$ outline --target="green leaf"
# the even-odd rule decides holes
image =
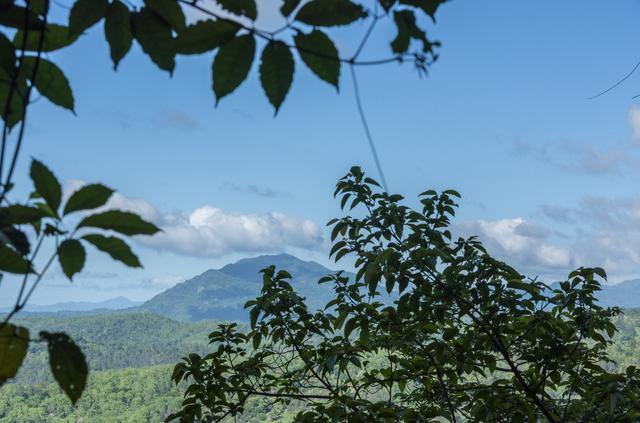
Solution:
[[[264,49],[261,57],[260,74],[261,83],[267,97],[277,113],[289,90],[293,80],[294,66],[294,59],[288,46],[280,41],[270,41]]]
[[[142,266],[137,256],[133,253],[128,245],[122,240],[116,237],[109,237],[97,234],[90,234],[82,237],[85,240],[93,245],[100,250],[110,255],[113,259],[121,262],[130,267],[142,267]]]
[[[82,187],[73,193],[65,205],[63,214],[66,215],[75,211],[93,209],[100,207],[106,204],[113,192],[113,190],[101,184],[90,184]]]
[[[44,38],[41,51],[48,52],[58,50],[71,44],[77,39],[78,35],[72,35],[70,32],[68,27],[57,24],[48,24],[44,32]],[[26,39],[25,50],[30,51],[38,51],[40,48],[42,34],[42,30],[28,30]],[[25,32],[19,29],[14,36],[13,44],[21,50],[24,42]]]
[[[4,226],[0,228],[0,242],[13,246],[22,256],[26,256],[30,251],[30,244],[26,234],[22,231],[13,226]]]
[[[176,47],[176,52],[180,54],[201,54],[215,49],[232,40],[240,28],[229,21],[223,19],[215,20],[210,20],[200,21],[193,25],[191,25],[179,33],[175,41]]]
[[[69,35],[73,37],[80,34],[97,23],[106,16],[109,5],[109,0],[76,0],[71,9],[69,19]]]
[[[114,0],[109,7],[106,14],[104,29],[106,39],[110,47],[110,55],[115,69],[131,48],[133,37],[131,25],[130,12],[128,8],[119,0]]]
[[[284,17],[288,17],[298,6],[299,5],[301,0],[284,0],[283,4],[280,9],[281,12]]]
[[[306,24],[314,26],[330,26],[347,25],[352,23],[367,16],[366,12],[361,5],[354,3],[349,0],[312,0],[302,6],[296,15],[295,19]]]
[[[435,23],[435,14],[438,10],[439,6],[448,1],[449,0],[400,0],[400,3],[418,8],[419,8],[430,17]]]
[[[29,341],[29,332],[26,328],[7,323],[0,330],[0,385],[4,384],[9,379],[15,377],[27,353]]]
[[[217,3],[224,9],[236,15],[245,16],[254,21],[257,17],[257,9],[256,5],[255,0],[216,0]]]
[[[18,29],[25,29],[25,21],[28,20],[27,24],[29,29],[35,29],[33,30],[41,29],[44,22],[40,19],[36,13],[23,7],[13,5],[12,2],[8,4],[0,4],[0,25]],[[25,14],[28,14],[28,18],[25,20]]]
[[[132,15],[133,29],[134,36],[139,43],[143,50],[160,69],[168,71],[171,75],[175,67],[175,47],[171,29],[168,24],[155,13],[147,7],[143,7],[140,11]]]
[[[0,271],[5,271],[10,273],[19,274],[23,274],[32,273],[33,270],[29,262],[19,254],[19,253],[3,244],[0,244]]]
[[[1,215],[3,224],[29,224],[38,221],[47,215],[41,208],[15,204],[2,209]]]
[[[40,336],[47,341],[48,345],[49,359],[50,367],[55,380],[69,398],[74,405],[81,396],[85,388],[88,370],[84,355],[80,349],[68,335],[64,333],[58,333],[40,332]]]
[[[22,120],[25,106],[23,93],[25,93],[27,89],[26,79],[20,75],[16,82],[16,89],[11,93],[11,84],[0,84],[0,114],[10,129]],[[10,81],[13,77],[0,68],[0,77],[1,79]]]
[[[182,9],[177,0],[144,0],[145,5],[155,12],[157,14],[172,28],[177,31],[180,31],[184,29],[186,25],[186,19]]]
[[[251,68],[255,54],[255,40],[252,34],[245,34],[235,38],[231,41],[220,48],[214,60],[212,68],[213,80],[213,90],[216,97],[216,104],[224,97],[233,92],[246,78]]]
[[[334,44],[328,36],[323,32],[319,30],[315,30],[310,33],[306,34],[299,32],[295,35],[294,39],[296,47],[303,61],[316,76],[339,89],[340,63],[337,50]]]
[[[394,12],[394,19],[398,32],[396,38],[391,43],[392,51],[396,53],[404,53],[409,49],[411,38],[416,39],[422,42],[423,46],[423,51],[427,52],[432,50],[433,46],[431,42],[426,38],[426,33],[417,26],[416,22],[416,18],[413,11],[407,9]]]
[[[102,229],[115,231],[127,235],[136,235],[141,234],[148,235],[152,235],[160,231],[155,225],[144,220],[136,214],[118,210],[111,210],[104,212],[91,215],[86,217],[78,224],[77,228],[88,227],[93,227]]]
[[[5,34],[0,32],[0,67],[5,71],[7,75],[14,75],[16,67],[16,58],[15,47]]]
[[[26,77],[31,80],[37,61],[39,61],[35,79],[32,81],[40,93],[43,96],[53,103],[72,111],[74,110],[74,97],[68,80],[60,68],[53,63],[45,59],[31,56],[23,58],[23,69]]]
[[[62,192],[61,186],[58,180],[55,176],[44,164],[37,160],[33,159],[31,164],[30,175],[35,187],[35,191],[43,198],[50,207],[54,213],[57,212],[61,202]]]
[[[65,275],[71,280],[75,274],[80,272],[84,266],[86,256],[84,248],[78,240],[74,239],[69,239],[63,241],[58,248],[58,256],[61,267]]]

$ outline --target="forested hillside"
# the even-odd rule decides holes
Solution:
[[[311,308],[322,308],[332,297],[333,291],[328,284],[318,284],[319,278],[335,272],[317,263],[301,260],[291,255],[282,254],[280,255],[265,255],[241,260],[217,270],[212,269],[176,285],[152,298],[139,307],[138,310],[151,311],[174,319],[191,321],[208,320],[247,320],[247,313],[243,306],[247,300],[253,299],[259,295],[262,284],[261,269],[273,265],[280,269],[287,269],[293,276],[293,283],[297,291],[308,300]]]
[[[175,321],[150,313],[102,313],[59,316],[55,315],[25,318],[32,327],[54,327],[68,332],[80,342],[87,353],[89,365],[95,371],[90,374],[87,390],[74,409],[56,384],[42,382],[48,380],[46,357],[40,347],[31,353],[16,382],[3,387],[0,391],[0,423],[77,423],[129,423],[160,422],[170,411],[174,411],[181,401],[182,393],[171,381],[172,364],[189,351],[209,351],[207,335],[216,324],[210,321],[193,323]],[[619,329],[610,355],[623,366],[632,364],[640,365],[640,310],[629,310],[616,322]],[[287,422],[300,410],[300,404],[293,403],[287,409],[273,408],[265,400],[253,399],[241,421],[252,422],[276,421]]]
[[[93,371],[147,366],[172,363],[190,351],[203,351],[207,348],[208,340],[207,335],[214,327],[214,323],[205,321],[196,323],[179,322],[152,313],[132,312],[109,313],[30,316],[18,320],[32,327],[35,333],[44,328],[50,328],[70,334],[82,348],[87,357],[89,368]],[[48,360],[44,344],[33,344],[15,382],[20,384],[27,383],[31,384],[52,381],[48,366]]]

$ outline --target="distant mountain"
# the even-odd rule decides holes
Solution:
[[[640,308],[640,279],[635,279],[633,280],[629,280],[613,285],[605,285],[598,296],[601,305],[609,307],[617,306],[623,308]]]
[[[141,305],[143,302],[136,302],[122,296],[98,302],[64,302],[47,305],[40,305],[28,303],[25,309],[26,312],[44,313],[59,312],[76,312],[83,311],[106,310],[120,310],[135,307]],[[0,311],[5,312],[9,310],[7,307],[0,309]]]
[[[307,298],[310,308],[315,309],[323,306],[331,299],[332,291],[330,284],[318,285],[318,279],[333,272],[318,263],[304,261],[287,254],[269,255],[246,259],[225,266],[218,270],[209,270],[193,278],[179,284],[157,295],[138,307],[139,310],[150,311],[175,319],[195,321],[202,320],[247,320],[248,314],[243,307],[246,301],[259,295],[262,285],[262,276],[258,271],[270,265],[274,265],[279,269],[286,269],[293,277],[292,285],[300,295]]]

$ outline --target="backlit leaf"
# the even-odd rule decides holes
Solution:
[[[262,55],[260,69],[260,78],[264,91],[270,102],[274,107],[277,113],[289,90],[293,80],[294,66],[294,60],[289,47],[280,41],[270,41],[264,49]]]
[[[86,217],[78,224],[77,228],[87,227],[91,227],[115,231],[127,235],[140,235],[138,234],[151,235],[157,233],[159,230],[155,225],[144,220],[135,213],[117,210],[111,210],[100,213],[91,215]]]
[[[186,19],[182,9],[178,1],[174,0],[144,0],[145,5],[151,9],[169,24],[171,28],[177,31],[180,31],[185,28],[186,24],[185,23]]]
[[[71,280],[75,274],[81,271],[84,266],[86,256],[84,248],[78,240],[73,239],[69,239],[63,241],[58,248],[58,256],[61,267],[66,276]]]
[[[133,29],[133,33],[135,38],[139,43],[143,50],[160,69],[168,71],[171,75],[175,67],[175,47],[171,29],[168,24],[155,13],[147,7],[143,7],[140,11],[132,15]]]
[[[82,237],[85,240],[93,245],[100,250],[110,255],[113,259],[121,262],[130,267],[142,267],[142,266],[137,256],[133,253],[128,245],[121,239],[114,237],[109,237],[97,234],[90,234]]]
[[[84,354],[71,338],[66,333],[57,333],[41,332],[39,336],[48,342],[49,361],[51,370],[55,380],[69,398],[74,405],[81,396],[85,388],[88,370]]]
[[[237,37],[220,48],[214,60],[212,68],[213,80],[213,90],[216,97],[216,104],[224,97],[231,93],[246,79],[254,59],[255,53],[255,40],[252,34],[246,34]]]
[[[4,384],[9,379],[15,377],[27,353],[29,341],[29,333],[26,328],[7,323],[0,330],[0,385]]]
[[[105,205],[113,193],[113,190],[101,184],[90,184],[82,187],[73,193],[65,205],[63,214],[65,215],[80,210],[94,209]]]
[[[53,63],[45,59],[31,56],[23,58],[23,69],[26,78],[31,79],[37,62],[39,60],[35,79],[33,82],[38,91],[43,96],[53,103],[72,111],[74,110],[74,97],[68,80],[60,68]]]
[[[329,26],[346,25],[360,19],[364,18],[368,15],[361,5],[354,3],[349,0],[313,0],[303,5],[296,15],[295,19],[306,24],[314,26]]]
[[[26,45],[24,38],[26,33],[21,30],[16,32],[13,43],[17,48],[21,49],[24,43],[26,51],[38,51],[42,45],[42,52],[49,52],[57,50],[72,44],[77,38],[78,34],[72,35],[68,27],[57,24],[48,24],[44,32],[37,30],[31,30],[27,31],[26,40]],[[41,43],[42,36],[44,38]]]
[[[44,164],[39,161],[34,159],[31,164],[30,175],[35,187],[35,191],[42,197],[54,212],[56,212],[60,205],[62,194],[61,186],[58,180],[55,176]]]
[[[97,23],[106,16],[109,5],[109,0],[76,0],[71,9],[69,19],[69,33],[72,37],[80,34]]]
[[[176,52],[180,54],[199,54],[207,52],[219,47],[232,39],[238,31],[239,27],[226,20],[221,19],[219,20],[207,20],[201,21],[189,26],[179,33],[175,41],[176,45]]]
[[[131,48],[133,37],[130,19],[130,10],[119,0],[114,0],[109,7],[106,14],[104,29],[105,31],[105,36],[110,47],[110,55],[115,69],[117,69],[118,64]]]
[[[338,52],[334,44],[328,36],[323,32],[319,30],[315,30],[308,34],[300,33],[295,34],[294,41],[302,60],[318,77],[334,86],[338,89],[339,85],[340,67],[340,62],[338,56]]]

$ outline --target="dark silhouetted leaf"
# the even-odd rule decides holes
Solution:
[[[42,34],[44,34],[44,39],[42,45],[42,52],[49,52],[57,50],[72,44],[76,40],[78,35],[72,35],[70,32],[68,27],[57,24],[48,24],[44,32],[37,30],[29,30],[26,41],[25,50],[30,51],[39,51]],[[21,30],[15,34],[13,43],[17,48],[22,49],[24,41],[25,32]]]
[[[140,11],[132,15],[133,29],[134,36],[139,43],[143,50],[160,69],[168,71],[171,75],[175,67],[175,56],[174,41],[171,29],[168,24],[149,8],[143,7]]]
[[[435,14],[440,6],[449,0],[399,0],[401,4],[403,4],[419,8],[423,11],[435,21]]]
[[[25,73],[25,77],[31,80],[37,61],[39,60],[36,77],[33,82],[38,91],[46,98],[53,103],[72,111],[74,110],[74,97],[68,80],[60,68],[53,63],[43,58],[29,57],[23,58],[23,65],[22,69]]]
[[[281,12],[283,16],[287,17],[297,8],[300,3],[301,0],[284,0],[284,2],[280,9]]]
[[[177,31],[180,31],[185,28],[185,16],[177,0],[144,0],[145,5],[151,9],[169,24],[170,27]]]
[[[231,41],[220,48],[214,60],[212,68],[213,82],[213,90],[216,97],[216,104],[224,97],[232,92],[246,79],[254,59],[255,53],[255,40],[251,34],[246,34],[235,38]]]
[[[255,0],[216,0],[219,5],[224,9],[234,14],[241,16],[245,16],[254,21],[257,17],[257,9]]]
[[[11,42],[6,36],[6,35],[0,32],[0,68],[2,68],[7,75],[12,75],[15,73],[16,65],[16,59],[15,46]]]
[[[426,33],[419,28],[416,24],[416,18],[413,11],[404,9],[394,13],[394,20],[396,24],[398,32],[395,39],[391,43],[392,51],[396,53],[405,53],[409,48],[411,38],[416,39],[422,42],[423,46],[423,51],[427,52],[432,50],[433,44],[426,38]]]
[[[35,191],[43,198],[55,214],[57,211],[60,205],[62,194],[61,186],[58,180],[55,176],[44,164],[39,161],[34,159],[31,164],[30,175],[35,187]]]
[[[160,230],[154,225],[144,220],[134,213],[117,210],[112,210],[92,215],[86,217],[78,224],[78,228],[85,227],[92,227],[115,231],[127,235],[136,235],[140,234],[151,235],[156,233]]]
[[[365,18],[367,15],[366,11],[358,4],[354,3],[349,0],[312,0],[302,6],[296,15],[295,19],[306,24],[314,26],[328,26],[347,25],[359,19]]]
[[[105,31],[105,36],[110,47],[110,54],[115,70],[118,65],[131,48],[133,37],[131,25],[130,12],[128,8],[119,0],[114,0],[109,7],[106,14],[104,29]]]
[[[260,78],[263,89],[270,102],[274,107],[277,113],[289,90],[292,83],[294,70],[294,59],[288,46],[280,41],[270,41],[264,49],[262,53],[260,69]]]
[[[0,245],[0,271],[4,271],[17,274],[24,274],[31,273],[33,270],[31,266],[27,260],[22,257],[19,253],[5,245]]]
[[[58,248],[58,256],[61,267],[65,275],[71,280],[75,274],[80,272],[84,266],[86,256],[84,248],[78,240],[73,239],[69,239],[63,241]]]
[[[15,377],[27,353],[29,341],[29,332],[26,328],[7,323],[0,330],[0,385],[4,384],[9,379]]]
[[[176,52],[180,54],[199,54],[207,52],[219,47],[232,39],[238,31],[239,27],[226,20],[221,19],[216,21],[210,20],[200,21],[193,25],[191,25],[179,33],[175,41],[176,47]]]
[[[22,256],[26,256],[30,251],[30,244],[26,234],[22,231],[13,226],[5,226],[0,229],[0,241],[12,245]]]
[[[69,19],[69,33],[71,37],[76,36],[82,33],[87,29],[91,27],[105,17],[109,4],[108,0],[77,0],[71,9]]]
[[[7,207],[0,212],[0,216],[2,216],[2,223],[15,224],[29,224],[41,219],[47,215],[41,208],[34,207],[16,204]]]
[[[16,81],[15,89],[11,94],[11,84],[0,84],[0,114],[9,127],[11,128],[21,121],[24,114],[24,94],[26,93],[27,87],[26,81],[21,75]],[[0,79],[4,80],[11,81],[12,77],[10,74],[6,73],[4,69],[0,68]]]
[[[109,237],[97,234],[90,234],[83,236],[83,239],[90,243],[100,250],[110,255],[113,259],[121,262],[130,267],[142,267],[142,266],[137,256],[133,253],[128,245],[122,240],[116,237]]]
[[[16,6],[10,3],[8,4],[0,4],[0,25],[18,29],[25,29],[25,21],[28,21],[28,29],[40,29],[44,23],[33,11],[25,9],[24,7]],[[28,18],[25,20],[25,13],[28,13]]]
[[[63,214],[65,215],[75,211],[93,209],[100,207],[106,204],[113,192],[113,190],[101,184],[90,184],[80,188],[72,194],[65,205]]]
[[[55,380],[69,398],[74,405],[81,396],[85,388],[88,370],[84,355],[80,349],[68,335],[64,333],[55,333],[41,332],[39,336],[48,342],[49,361],[51,370]]]
[[[338,89],[339,85],[340,67],[340,62],[338,56],[338,52],[334,44],[326,34],[319,30],[315,30],[308,34],[297,33],[294,40],[299,53],[303,61],[318,77],[334,86]]]

